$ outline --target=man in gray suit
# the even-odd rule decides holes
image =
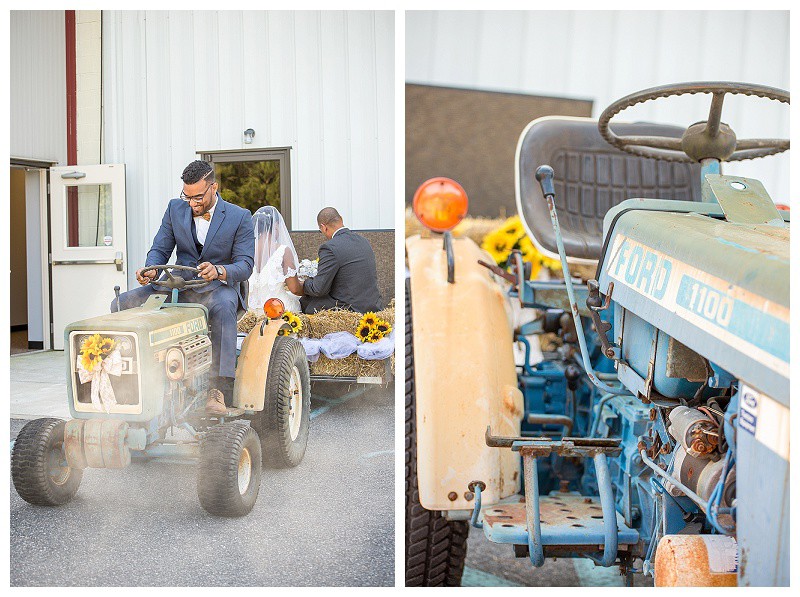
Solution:
[[[319,264],[316,276],[301,282],[295,280],[290,284],[287,278],[288,289],[301,297],[301,305],[304,313],[313,313],[324,309],[339,308],[361,312],[376,311],[382,308],[382,301],[378,287],[375,255],[368,240],[344,227],[341,215],[333,207],[326,207],[319,212],[317,219],[319,229],[328,240],[319,247]]]

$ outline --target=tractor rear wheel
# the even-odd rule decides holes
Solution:
[[[309,432],[311,403],[310,376],[305,350],[297,339],[286,336],[280,336],[275,339],[270,358],[268,375],[265,391],[264,409],[253,422],[262,439],[262,451],[266,465],[275,468],[285,468],[297,466],[302,460],[306,450]]]
[[[420,504],[417,474],[417,459],[413,346],[413,331],[409,283],[406,279],[405,328],[405,485],[406,498],[405,511],[406,523],[405,528],[406,586],[460,586],[466,555],[469,524],[462,521],[448,521],[441,512],[427,510]]]
[[[63,448],[65,425],[65,421],[53,418],[43,418],[28,422],[18,434],[11,455],[11,465],[12,479],[17,492],[23,500],[35,505],[54,506],[66,504],[75,496],[81,482],[83,470],[72,468],[67,464]]]
[[[261,445],[258,435],[249,425],[234,421],[219,424],[209,429],[202,442],[198,475],[197,492],[201,506],[212,515],[227,517],[239,517],[248,514],[255,504],[260,489],[262,460]]]

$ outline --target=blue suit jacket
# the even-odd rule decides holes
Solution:
[[[192,233],[193,215],[189,204],[180,199],[171,199],[151,248],[147,255],[145,266],[167,264],[174,248],[176,249],[177,265],[197,267],[199,263],[207,262],[225,267],[227,274],[227,284],[237,289],[241,308],[247,308],[240,283],[248,280],[253,270],[255,241],[251,215],[250,211],[225,201],[217,194],[217,202],[204,245],[199,253]],[[214,280],[207,286],[195,289],[199,293],[209,292],[221,285],[222,281]],[[197,277],[190,272],[176,272],[188,279]]]

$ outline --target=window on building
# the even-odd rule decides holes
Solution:
[[[233,150],[200,152],[203,160],[213,163],[219,187],[219,193],[224,200],[255,212],[259,208],[270,204],[280,211],[287,225],[291,230],[291,185],[289,148],[275,148],[273,149]]]

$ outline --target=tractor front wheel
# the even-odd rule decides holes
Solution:
[[[276,338],[270,357],[268,374],[265,391],[264,409],[254,422],[262,439],[262,450],[265,462],[268,466],[276,468],[296,467],[303,459],[308,441],[311,403],[310,376],[305,350],[298,340],[287,336],[281,336]]]
[[[261,445],[257,433],[248,425],[238,422],[226,422],[210,428],[202,442],[198,475],[197,491],[201,506],[212,515],[227,517],[239,517],[248,514],[255,504],[260,487],[262,460]]]
[[[65,421],[53,418],[43,418],[28,422],[18,434],[11,455],[11,469],[13,483],[20,497],[31,504],[45,506],[56,506],[65,504],[73,498],[79,487],[82,478],[83,470],[72,468],[67,464],[63,448],[65,428]]]

